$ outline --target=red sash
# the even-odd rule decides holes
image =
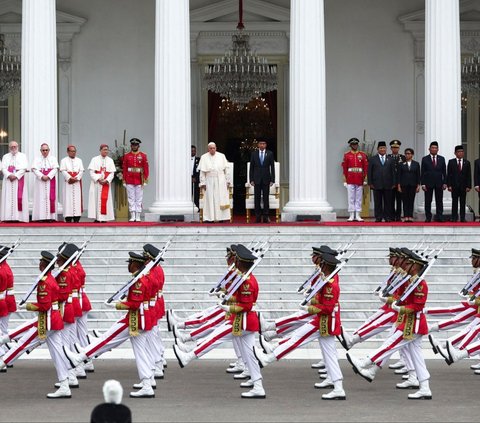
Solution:
[[[80,172],[67,172],[71,177],[75,178],[79,173]],[[83,196],[81,193],[81,211],[83,214]],[[80,191],[82,194],[82,180],[80,180]]]
[[[110,186],[111,185],[107,184],[106,185],[102,185],[101,198],[101,214],[106,216],[107,212],[107,202],[109,191]],[[111,172],[107,172],[103,170],[99,170],[101,171],[95,171],[96,174],[100,174],[103,173],[104,175],[104,180],[108,177]]]
[[[18,179],[17,194],[17,205],[18,211],[23,211],[23,200],[24,180],[24,176],[22,176],[22,177]],[[12,173],[14,173],[16,170],[15,166],[10,165],[9,167],[8,165],[8,171]]]
[[[56,179],[54,176],[50,181],[50,193],[49,197],[50,205],[50,213],[55,213],[56,193],[56,188],[55,190],[56,183]],[[44,175],[46,176],[53,169],[41,169],[40,172]]]

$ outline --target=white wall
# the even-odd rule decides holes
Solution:
[[[425,0],[325,0],[326,8],[327,91],[328,181],[328,200],[335,209],[346,209],[346,193],[341,187],[341,158],[347,147],[346,141],[353,136],[362,138],[363,130],[367,129],[367,138],[388,141],[395,138],[402,140],[402,147],[414,147],[414,94],[413,41],[410,34],[405,32],[397,19],[400,15],[423,8]],[[154,60],[154,0],[57,0],[57,9],[89,19],[80,33],[74,38],[72,60],[73,77],[72,140],[78,146],[79,154],[87,165],[91,157],[97,153],[98,145],[104,142],[112,144],[114,138],[121,139],[123,130],[127,128],[127,138],[135,136],[143,140],[142,148],[150,155],[152,168],[156,166],[153,154]],[[146,190],[145,206],[149,206],[154,201],[154,189],[151,184]],[[65,150],[65,146],[60,146],[60,151]]]

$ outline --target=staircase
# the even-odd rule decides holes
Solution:
[[[269,320],[297,311],[302,298],[297,292],[297,288],[312,272],[311,247],[327,243],[332,249],[353,241],[350,251],[357,251],[340,274],[341,288],[341,316],[344,327],[350,331],[357,327],[379,307],[379,300],[371,294],[389,272],[387,257],[389,245],[411,247],[420,242],[435,247],[446,241],[445,248],[427,278],[429,285],[428,308],[458,304],[460,299],[457,294],[472,273],[469,256],[472,247],[478,247],[480,228],[454,226],[325,226],[321,225],[303,226],[163,226],[128,226],[102,227],[82,226],[58,227],[53,225],[42,227],[0,227],[1,243],[7,245],[21,237],[21,244],[9,260],[15,276],[15,288],[17,300],[21,298],[38,274],[38,261],[41,249],[56,252],[61,241],[73,242],[79,245],[93,233],[93,237],[82,259],[87,276],[87,290],[92,302],[93,309],[89,317],[89,328],[104,330],[123,314],[104,307],[103,302],[129,279],[126,262],[129,251],[141,251],[143,244],[148,242],[161,247],[171,235],[175,236],[163,262],[166,279],[164,290],[166,306],[184,316],[210,306],[214,300],[206,294],[225,272],[225,247],[231,244],[269,239],[270,249],[254,273],[260,283],[260,293],[257,307]],[[27,312],[20,312],[11,317],[10,328],[33,315]],[[163,321],[162,330],[167,347],[174,342]],[[380,344],[379,337],[358,346],[371,349]],[[304,348],[319,348],[316,344]],[[131,348],[128,342],[124,348]]]

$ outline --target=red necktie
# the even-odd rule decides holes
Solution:
[[[433,160],[432,158],[433,162],[433,167],[436,167],[436,156],[433,156]]]
[[[458,161],[458,171],[461,172],[462,170],[462,163],[460,158]]]

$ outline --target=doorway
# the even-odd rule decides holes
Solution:
[[[217,150],[225,154],[228,161],[234,162],[233,191],[233,209],[234,215],[245,216],[245,184],[247,180],[247,164],[250,160],[251,153],[256,150],[257,140],[261,139],[267,141],[267,148],[273,152],[276,159],[277,157],[277,91],[272,91],[250,101],[243,109],[218,95],[218,94],[208,91],[208,141],[217,143]]]

